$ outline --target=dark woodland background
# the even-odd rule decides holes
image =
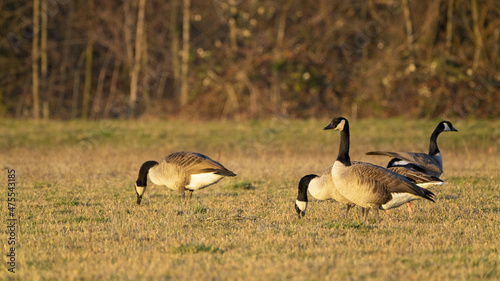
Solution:
[[[500,51],[500,0],[365,0],[351,1],[329,0],[308,1],[292,0],[135,0],[112,1],[36,0],[30,1],[0,0],[0,117],[47,119],[86,119],[147,117],[208,119],[217,118],[241,119],[280,116],[293,118],[328,117],[335,113],[362,118],[370,117],[379,118],[398,116],[413,118],[495,118],[500,116]]]

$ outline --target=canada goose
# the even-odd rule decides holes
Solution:
[[[419,169],[412,168],[412,165],[401,165],[397,164],[398,160],[396,159],[392,159],[387,166],[388,169],[394,172],[404,176],[417,185],[421,187],[431,186],[438,185],[444,185],[444,181],[443,181],[437,177],[427,174],[423,171]]]
[[[364,213],[365,222],[370,208],[395,208],[407,202],[406,200],[414,198],[424,198],[434,202],[433,198],[434,194],[427,190],[418,186],[403,176],[382,167],[368,163],[362,162],[352,165],[349,154],[350,136],[348,120],[342,117],[338,117],[333,119],[331,123],[323,130],[334,129],[340,131],[341,137],[338,156],[332,167],[332,175],[333,181],[338,191],[351,202],[366,209]],[[384,204],[388,204],[393,200],[390,206]]]
[[[387,166],[389,170],[404,176],[411,181],[417,185],[421,187],[425,187],[437,185],[442,185],[445,183],[438,178],[427,174],[423,171],[417,166],[409,165],[403,165],[397,164],[398,159],[393,158]],[[413,210],[412,208],[411,201],[415,200],[420,198],[415,198],[412,200],[407,200],[406,202],[410,214],[413,214]],[[395,200],[393,203],[388,205],[383,208],[389,213],[389,207],[397,205]],[[404,202],[404,197],[400,199]],[[387,209],[384,208],[387,207]]]
[[[440,133],[444,132],[453,131],[458,132],[449,121],[441,121],[438,125],[430,137],[429,152],[428,154],[423,153],[405,152],[395,152],[377,151],[367,152],[366,155],[385,155],[393,158],[394,161],[390,161],[395,165],[406,165],[413,169],[417,169],[420,171],[439,178],[443,172],[443,166],[442,157],[437,145],[437,139]]]
[[[314,174],[310,174],[303,177],[301,179],[298,186],[298,194],[297,199],[295,203],[295,209],[297,213],[299,218],[305,216],[306,211],[308,203],[308,199],[307,192],[309,192],[315,198],[319,200],[328,200],[332,199],[347,206],[346,209],[345,217],[347,217],[348,213],[351,208],[355,206],[354,204],[341,195],[334,185],[331,172],[332,167],[330,167],[320,176]]]
[[[188,152],[175,152],[162,159],[159,163],[155,161],[148,161],[142,164],[135,186],[137,197],[137,204],[140,204],[143,195],[147,186],[147,178],[148,174],[151,181],[157,185],[164,185],[173,190],[176,190],[182,194],[182,198],[185,204],[185,190],[189,191],[189,200],[191,199],[193,191],[204,188],[216,183],[226,176],[232,177],[237,175],[219,163],[200,153]]]

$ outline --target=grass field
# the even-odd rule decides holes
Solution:
[[[372,213],[369,225],[362,223],[359,208],[352,210],[347,219],[343,218],[344,207],[336,202],[312,200],[305,218],[299,220],[294,209],[298,180],[305,174],[320,173],[334,162],[338,149],[339,133],[321,130],[330,120],[211,121],[200,123],[152,120],[148,121],[42,122],[2,120],[0,124],[0,157],[2,196],[2,262],[0,280],[404,280],[500,280],[500,234],[500,121],[474,120],[451,122],[460,132],[441,134],[438,142],[444,161],[446,185],[432,189],[437,197],[436,203],[415,201],[415,214],[410,217],[405,206],[386,214],[381,212],[378,220]],[[159,160],[169,153],[182,150],[203,152],[239,175],[195,193],[189,206],[182,206],[178,194],[163,187],[149,187],[141,205],[135,203],[134,185],[140,165],[147,160]],[[427,152],[430,134],[440,120],[418,120],[390,119],[351,121],[351,159],[383,165],[390,159],[364,155],[369,150],[416,151]],[[8,173],[5,168],[15,169],[16,177],[16,273],[8,273],[9,240],[7,198]]]

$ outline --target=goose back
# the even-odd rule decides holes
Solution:
[[[343,167],[342,163],[335,161],[332,173],[335,185],[337,186],[340,193],[355,204],[366,208],[377,207],[386,203],[392,199],[392,194],[402,193],[406,193],[432,200],[430,197],[417,186],[404,177],[385,168],[368,163],[360,162],[347,168]]]
[[[392,157],[397,159],[397,161],[404,161],[416,165],[422,169],[426,173],[433,176],[438,177],[443,173],[442,166],[442,162],[440,152],[434,157],[424,153],[404,152],[397,152],[375,151],[365,153],[368,155],[382,155]]]
[[[394,166],[392,167],[388,167],[389,170],[398,174],[402,175],[421,187],[427,185],[440,185],[444,184],[444,182],[438,178],[434,176],[428,174],[404,167],[405,166]]]
[[[185,189],[192,190],[200,189],[216,183],[225,176],[234,176],[236,175],[219,163],[202,154],[191,152],[176,152],[167,156],[157,165],[150,169],[149,176],[152,182],[158,185],[164,185],[173,190],[177,190],[181,191]]]

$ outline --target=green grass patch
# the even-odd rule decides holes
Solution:
[[[232,189],[237,189],[250,190],[254,190],[255,188],[251,181],[240,181],[235,183],[234,183],[229,186]]]

